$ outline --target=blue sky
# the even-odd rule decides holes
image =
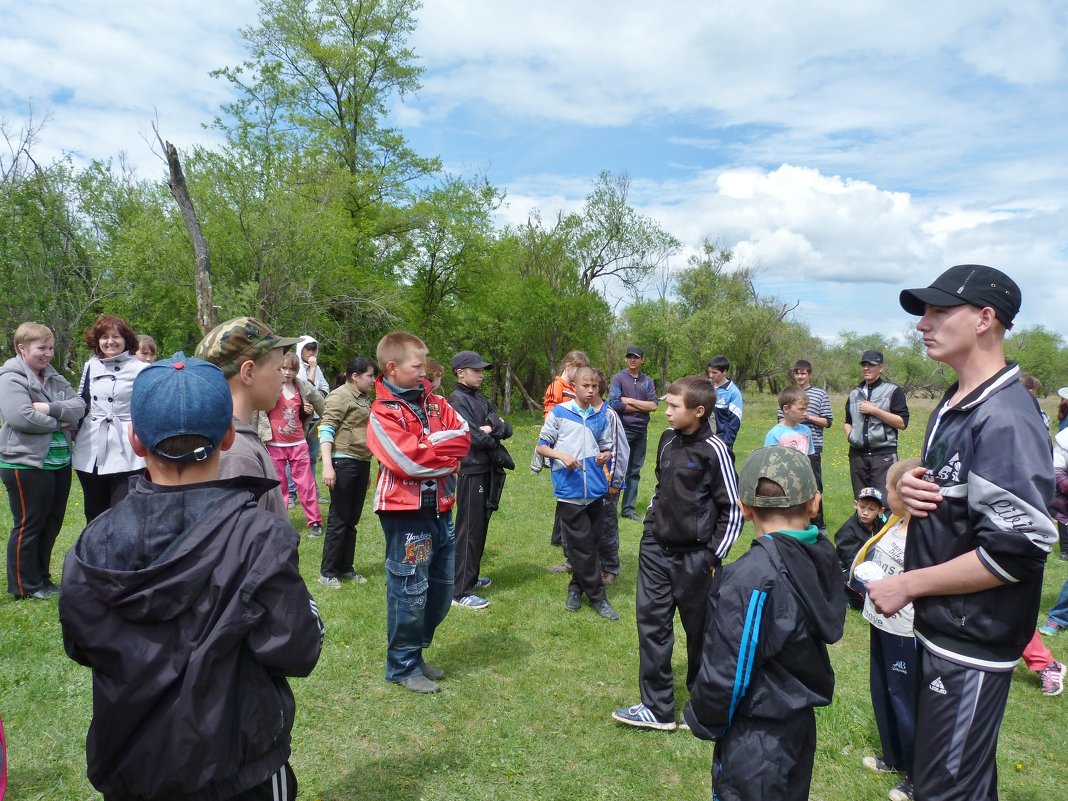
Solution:
[[[439,155],[452,173],[482,173],[508,193],[501,222],[523,221],[534,207],[549,215],[578,208],[600,170],[630,173],[633,205],[685,242],[677,266],[708,236],[733,249],[740,259],[759,268],[759,288],[786,301],[800,300],[797,316],[823,337],[847,330],[904,334],[911,321],[896,305],[900,287],[924,285],[951,263],[979,262],[1000,266],[1020,281],[1025,296],[1020,326],[1040,324],[1068,336],[1068,5],[1040,0],[949,2],[786,3],[780,0],[721,3],[541,0],[537,5],[466,0],[426,0],[412,44],[426,69],[421,92],[395,107],[392,116],[419,152]],[[203,128],[227,98],[227,86],[207,73],[243,58],[237,28],[255,22],[255,0],[187,1],[178,17],[163,3],[89,0],[22,3],[0,0],[0,112],[9,129],[24,123],[30,101],[37,120],[48,117],[37,151],[48,156],[70,151],[79,160],[125,155],[142,176],[162,176],[162,165],[147,143],[156,113],[164,135],[181,147],[213,139]]]

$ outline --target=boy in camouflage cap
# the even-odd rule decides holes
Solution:
[[[845,612],[841,597],[841,576],[833,546],[809,521],[818,512],[820,497],[808,457],[786,446],[775,446],[758,449],[746,459],[739,476],[740,506],[745,518],[753,523],[756,535],[750,551],[717,573],[710,594],[711,615],[706,633],[700,672],[683,715],[695,736],[716,741],[712,767],[714,797],[722,801],[770,798],[801,801],[808,798],[816,743],[814,707],[830,704],[835,681],[826,646],[842,637]]]
[[[278,484],[276,470],[251,420],[255,411],[268,411],[274,407],[281,391],[283,380],[281,365],[285,350],[297,343],[298,339],[277,336],[263,321],[250,317],[240,317],[222,323],[209,332],[197,346],[196,356],[217,365],[227,379],[233,401],[233,421],[237,434],[233,446],[223,454],[220,469],[220,478],[247,476],[270,480],[273,489]],[[288,511],[278,491],[265,491],[259,498],[259,506],[288,520]]]

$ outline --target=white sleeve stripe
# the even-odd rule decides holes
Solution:
[[[432,478],[449,476],[455,469],[451,467],[439,468],[429,468],[420,465],[408,457],[390,438],[376,415],[372,414],[369,423],[374,429],[375,434],[382,447],[386,450],[391,459],[396,463],[400,471],[411,478]]]
[[[1018,583],[1019,580],[1004,570],[990,555],[982,546],[978,546],[977,553],[981,562],[997,577],[1006,583]]]
[[[731,548],[740,535],[744,524],[744,519],[740,508],[738,504],[739,494],[733,463],[727,446],[714,435],[706,440],[715,452],[730,503],[728,519],[723,538],[716,550],[716,555],[721,561],[727,557]]]

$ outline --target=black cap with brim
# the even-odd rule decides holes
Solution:
[[[1022,297],[1018,285],[1002,271],[983,265],[968,264],[954,266],[943,272],[929,287],[903,290],[899,296],[899,303],[906,312],[918,316],[923,316],[926,306],[950,307],[967,304],[993,308],[997,318],[1006,329],[1012,329],[1014,318],[1021,308]]]

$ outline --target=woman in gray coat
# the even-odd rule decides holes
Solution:
[[[56,538],[62,526],[71,483],[70,431],[83,416],[85,405],[71,386],[50,364],[54,351],[54,336],[50,328],[28,321],[17,328],[14,340],[17,355],[0,367],[0,415],[4,419],[0,431],[0,476],[8,493],[14,523],[7,548],[7,571],[8,591],[17,599],[45,600],[59,592],[50,577],[50,558]]]
[[[90,522],[127,495],[130,477],[144,473],[145,461],[134,453],[128,435],[130,424],[130,402],[134,378],[148,365],[136,357],[139,345],[138,339],[132,327],[121,317],[101,314],[85,335],[85,340],[93,355],[84,367],[78,393],[87,405],[88,413],[83,420],[74,444],[73,465],[82,487],[86,521]]]

